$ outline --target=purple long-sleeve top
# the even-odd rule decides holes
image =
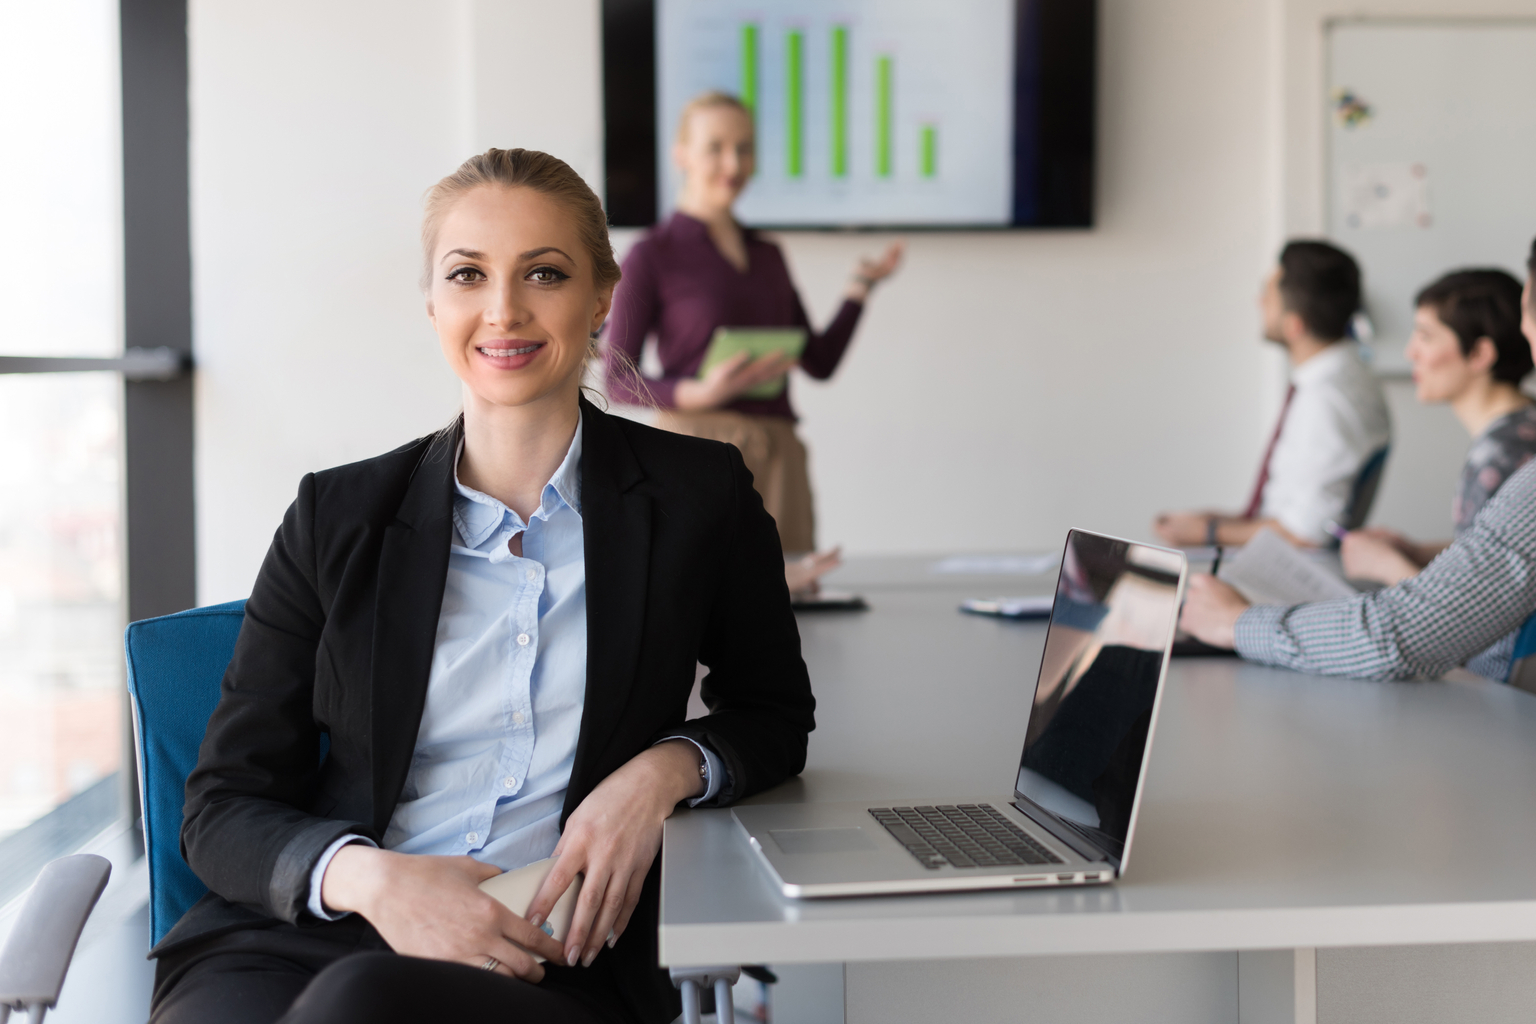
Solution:
[[[850,343],[863,304],[847,299],[826,329],[818,333],[811,326],[779,248],[748,229],[745,234],[749,270],[741,272],[720,253],[703,222],[678,212],[637,241],[624,261],[607,329],[606,368],[609,396],[619,402],[672,408],[677,381],[695,378],[717,327],[800,327],[807,331],[807,342],[798,365],[813,378],[826,379],[833,373]],[[738,398],[725,407],[743,413],[795,419],[786,388],[773,399]],[[640,377],[638,370],[644,340],[654,331],[663,375],[660,379]]]

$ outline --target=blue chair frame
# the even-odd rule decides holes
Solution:
[[[1525,621],[1517,635],[1512,653],[1509,674],[1506,679],[1508,683],[1536,694],[1536,613]]]
[[[1347,530],[1355,530],[1364,526],[1376,497],[1390,450],[1390,446],[1385,446],[1372,453],[1362,465],[1353,484],[1349,501],[1341,525]]]
[[[235,601],[130,623],[125,632],[127,681],[134,721],[142,814],[151,890],[150,912],[151,944],[157,943],[207,890],[182,857],[179,844],[186,778],[195,766],[207,724],[219,700],[222,679],[230,661],[244,617],[244,601]]]

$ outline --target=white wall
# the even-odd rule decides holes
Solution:
[[[828,385],[797,379],[794,388],[813,455],[823,539],[862,552],[1053,548],[1069,524],[1142,536],[1159,508],[1242,503],[1282,387],[1279,358],[1258,341],[1253,296],[1281,238],[1280,0],[1102,0],[1098,227],[1091,231],[912,235],[908,265],[875,299],[843,368]],[[596,182],[601,166],[597,1],[445,0],[390,3],[192,0],[194,253],[196,262],[200,601],[244,595],[301,473],[380,452],[439,425],[455,410],[456,384],[442,367],[415,288],[417,215],[422,191],[469,153],[491,144],[548,147]],[[880,236],[804,233],[782,239],[813,316],[829,316],[855,257],[884,243]]]

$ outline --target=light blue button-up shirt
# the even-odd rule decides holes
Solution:
[[[579,426],[565,458],[543,490],[540,505],[527,522],[499,501],[455,480],[454,535],[424,709],[408,777],[384,837],[385,848],[413,854],[469,855],[507,870],[550,857],[559,839],[559,823],[579,736],[585,696],[587,640],[584,546],[580,491],[581,430]],[[368,840],[351,834],[338,839],[319,859],[312,874],[308,910],[329,920],[320,898],[321,881],[332,857],[347,842]],[[701,747],[709,770],[702,801],[717,794],[725,772],[714,753]],[[508,542],[521,532],[523,556],[512,555]]]

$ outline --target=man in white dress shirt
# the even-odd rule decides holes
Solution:
[[[1346,522],[1363,468],[1390,442],[1390,418],[1379,382],[1361,358],[1358,343],[1347,338],[1352,319],[1360,307],[1360,272],[1352,256],[1325,242],[1293,240],[1281,253],[1279,264],[1266,280],[1260,298],[1265,339],[1284,346],[1291,362],[1291,383],[1276,428],[1266,448],[1250,500],[1241,515],[1210,511],[1170,513],[1159,516],[1153,527],[1165,542],[1174,545],[1241,545],[1266,526],[1299,546],[1327,545],[1340,527],[1360,525]]]

